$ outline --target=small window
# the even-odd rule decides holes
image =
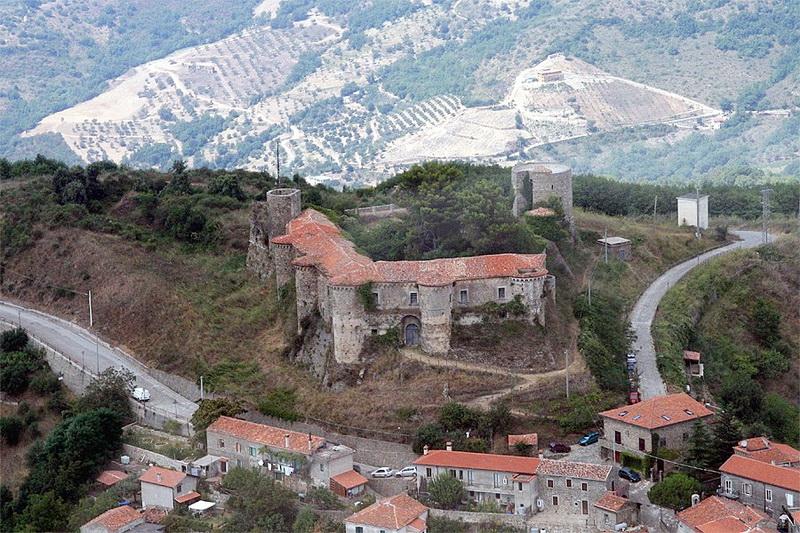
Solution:
[[[450,469],[449,472],[450,475],[455,478],[456,476],[456,471],[454,469]]]
[[[431,476],[432,478],[432,472],[431,468],[426,468],[426,477],[430,478]]]
[[[176,490],[179,495],[182,491],[182,484],[178,484],[176,487]]]
[[[547,487],[549,488],[553,488],[554,486],[554,480],[550,479],[548,479],[547,482]]]
[[[585,492],[588,491],[588,483],[586,482],[582,482],[581,485],[581,490]]]
[[[472,498],[476,497],[475,496],[475,492],[471,490],[470,492],[469,490],[469,496]]]
[[[469,297],[468,290],[466,289],[461,289],[459,293],[459,303],[462,305],[467,305],[469,302]]]
[[[619,413],[618,416],[622,417],[626,416],[629,412],[626,410]]]
[[[371,335],[377,335],[378,333],[378,329],[376,328],[372,328],[371,331]]]
[[[643,438],[639,438],[638,441],[639,450],[641,451],[645,451],[645,439]]]
[[[518,484],[518,490],[521,491],[523,490],[523,485],[520,481]]]
[[[380,305],[380,297],[379,292],[375,291],[373,291],[372,294],[372,300],[374,305]]]
[[[324,472],[324,465],[322,464],[319,465],[320,471],[320,472]]]
[[[566,487],[568,488],[572,488],[572,480],[570,479],[566,479]]]
[[[684,441],[688,440],[689,436],[690,435],[686,432],[685,431],[682,435],[682,440]]]
[[[559,505],[559,501],[558,496],[552,496],[552,504],[553,506],[557,506]]]
[[[226,473],[227,471],[227,462],[225,461],[221,461],[220,464],[220,470],[222,473]]]
[[[692,416],[694,416],[694,412],[689,409],[684,409],[684,411],[687,415]]]
[[[459,470],[458,476],[459,480],[463,480],[463,470]]]
[[[257,447],[253,446],[249,446],[249,455],[252,457],[256,457],[257,455],[258,451]]]
[[[752,485],[749,483],[744,483],[743,486],[743,490],[744,494],[749,496],[752,495]]]
[[[730,493],[728,494],[732,493],[733,489],[733,484],[732,480],[728,479],[726,479],[724,483],[725,487],[725,492]]]
[[[666,421],[670,421],[671,419],[671,417],[667,415],[661,415],[661,418]]]
[[[772,502],[773,498],[772,490],[767,488],[766,490],[765,488],[765,498],[767,502]]]
[[[364,533],[364,528],[361,526],[356,526],[355,531],[355,533]]]
[[[241,453],[241,446],[239,442],[236,442],[234,446],[235,452],[237,453]]]
[[[506,299],[506,287],[498,287],[497,290],[497,295],[498,299],[502,300]]]
[[[224,440],[220,439],[218,441],[218,447],[220,448],[224,448],[225,446]]]
[[[418,293],[416,292],[410,292],[409,295],[409,304],[412,306],[417,306],[418,304]]]
[[[500,499],[500,495],[499,493],[495,493],[496,500],[497,499],[499,500]]]
[[[621,444],[621,432],[617,431],[615,431],[615,443],[617,444]]]

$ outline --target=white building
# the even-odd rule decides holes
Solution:
[[[708,195],[699,195],[699,201],[696,193],[690,193],[677,197],[678,221],[679,226],[685,226],[698,227],[698,205],[699,207],[699,227],[702,229],[708,229]]]
[[[139,479],[141,486],[142,504],[143,508],[157,507],[168,510],[174,509],[176,504],[188,504],[200,498],[200,494],[196,492],[197,478],[175,471],[152,465]]]

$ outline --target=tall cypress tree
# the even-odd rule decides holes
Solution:
[[[700,421],[696,421],[689,439],[686,460],[687,464],[699,468],[707,469],[713,466],[715,453],[712,439],[710,434],[704,423]],[[688,473],[698,478],[702,471],[692,470]]]
[[[720,413],[715,429],[714,427],[713,460],[712,466],[718,467],[728,459],[733,453],[733,447],[736,446],[742,437],[742,431],[740,423],[728,408]]]

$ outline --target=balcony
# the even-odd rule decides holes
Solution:
[[[741,494],[739,490],[733,489],[727,490],[723,487],[719,487],[716,492],[718,496],[719,496],[734,500],[738,500]]]

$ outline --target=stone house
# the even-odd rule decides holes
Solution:
[[[353,450],[346,446],[330,443],[321,437],[225,416],[221,416],[206,429],[206,444],[208,454],[226,457],[233,466],[259,469],[264,473],[269,473],[276,479],[289,482],[297,480],[310,479],[313,485],[328,487],[332,477],[353,470]]]
[[[640,504],[633,502],[610,491],[608,491],[601,496],[594,504],[595,516],[594,522],[597,529],[604,531],[613,531],[618,524],[636,525],[639,520],[639,510]]]
[[[784,513],[786,509],[790,509],[800,505],[800,469],[775,465],[745,456],[734,454],[720,467],[721,475],[720,487],[718,494],[726,498],[735,499],[744,504],[762,510],[772,517],[776,517]]]
[[[664,448],[678,450],[684,447],[692,431],[694,423],[699,420],[707,421],[713,414],[707,407],[684,393],[677,393],[652,398],[630,405],[626,405],[599,413],[604,422],[604,436],[600,439],[601,455],[605,458],[610,458],[620,464],[622,452],[637,456],[652,455],[657,448]],[[656,459],[656,471],[665,471],[663,462]]]
[[[187,504],[199,498],[200,494],[195,491],[197,484],[197,478],[185,474],[185,473],[156,466],[152,466],[139,477],[141,484],[142,507],[146,509],[153,507],[169,510],[173,510],[177,504]]]
[[[330,489],[335,493],[340,496],[347,498],[355,497],[365,492],[368,481],[363,475],[350,469],[349,471],[330,477]]]
[[[538,492],[544,504],[538,509],[555,513],[589,515],[593,503],[601,499],[606,492],[611,489],[611,465],[604,465],[545,459],[541,459],[536,473]]]
[[[734,454],[779,466],[800,468],[800,451],[786,444],[773,442],[763,436],[761,437],[754,437],[740,441],[738,445],[734,447]]]
[[[524,319],[544,325],[546,298],[555,296],[555,278],[545,269],[545,254],[507,254],[437,259],[426,261],[374,261],[358,252],[354,244],[345,238],[338,227],[320,212],[310,209],[300,212],[300,191],[292,189],[278,189],[268,192],[266,202],[254,204],[253,211],[248,266],[264,278],[274,273],[278,288],[294,285],[299,334],[312,325],[322,326],[337,363],[358,363],[364,342],[370,337],[395,330],[406,345],[416,345],[429,354],[443,354],[449,351],[452,323],[456,320],[464,324],[479,322],[484,317],[480,307],[485,303],[508,304],[515,300],[524,305]]]
[[[401,493],[394,496],[380,500],[345,519],[346,533],[425,533],[427,529],[428,508],[405,493]]]
[[[712,496],[698,502],[694,501],[692,506],[678,513],[677,533],[714,533],[718,532],[735,533],[764,533],[777,530],[769,522],[769,518],[765,514],[734,500]]]
[[[516,514],[529,514],[534,512],[538,493],[536,481],[536,472],[541,460],[535,457],[510,456],[447,450],[425,450],[424,454],[414,461],[417,473],[417,487],[425,492],[428,482],[439,475],[448,474],[461,480],[469,498],[478,503],[487,501],[494,502],[503,509]]]
[[[620,260],[625,261],[629,261],[632,257],[632,244],[630,240],[622,237],[613,236],[598,239],[597,243],[602,253],[607,253],[609,257],[615,257]]]
[[[145,520],[142,513],[128,505],[124,505],[109,510],[99,515],[80,527],[80,533],[125,533],[137,529],[137,526],[144,524]]]

